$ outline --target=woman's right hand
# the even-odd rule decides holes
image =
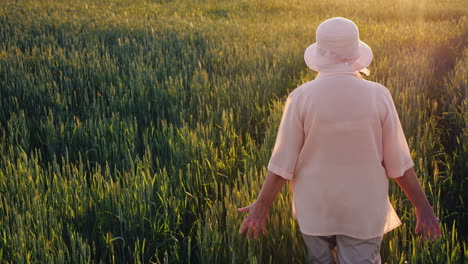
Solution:
[[[441,236],[440,231],[438,219],[435,216],[432,207],[428,201],[426,196],[416,176],[415,170],[412,166],[410,169],[406,170],[404,174],[400,177],[394,178],[396,182],[404,192],[414,206],[417,219],[415,230],[415,233],[418,234],[422,228],[423,237],[425,239],[431,238],[429,239],[433,240],[436,238]]]
[[[439,219],[435,217],[432,207],[428,207],[430,208],[421,209],[415,208],[415,212],[417,220],[415,231],[416,234],[420,234],[419,233],[422,228],[423,238],[426,239],[431,239],[433,242],[435,238],[437,238],[441,237],[439,225]]]

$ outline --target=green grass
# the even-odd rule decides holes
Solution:
[[[0,263],[305,263],[305,250],[298,226],[291,216],[291,195],[288,187],[278,196],[268,219],[269,234],[259,241],[248,241],[237,233],[243,217],[235,210],[255,200],[263,181],[287,94],[299,85],[316,77],[303,62],[303,51],[315,39],[315,29],[321,21],[333,16],[342,16],[354,20],[359,27],[361,39],[372,47],[374,54],[369,80],[380,82],[391,90],[412,153],[416,170],[423,187],[441,222],[443,237],[436,242],[425,242],[413,233],[415,218],[410,202],[393,182],[390,187],[390,198],[404,224],[385,236],[381,252],[384,263],[464,263],[468,260],[467,239],[468,232],[466,202],[468,167],[467,65],[468,61],[466,4],[463,0],[440,1],[431,0],[307,1],[303,0],[169,1],[6,1],[0,5],[0,196]]]

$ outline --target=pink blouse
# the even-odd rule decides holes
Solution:
[[[366,239],[379,236],[399,226],[401,222],[389,201],[388,194],[388,177],[393,178],[399,177],[414,164],[389,90],[381,84],[361,79],[358,72],[319,73],[315,80],[305,83],[291,92],[287,99],[272,155],[268,164],[268,170],[286,179],[290,180],[293,194],[293,216],[298,222],[300,229],[304,234],[320,236],[341,234],[361,239]]]

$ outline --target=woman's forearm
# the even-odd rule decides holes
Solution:
[[[259,195],[257,199],[257,202],[262,204],[268,207],[272,204],[276,196],[280,191],[285,184],[287,180],[280,176],[268,170],[267,175]]]
[[[430,238],[432,241],[436,238],[441,236],[438,218],[435,217],[433,210],[426,197],[416,176],[415,172],[413,167],[405,172],[403,176],[394,179],[412,203],[415,209],[415,213],[417,220],[415,229],[415,233],[418,234],[422,230],[423,235],[424,239]]]
[[[419,210],[428,210],[428,209],[432,210],[432,208],[428,201],[426,196],[422,189],[422,188],[417,178],[415,173],[414,168],[410,168],[405,172],[403,176],[394,179],[400,187],[404,192],[415,208]]]

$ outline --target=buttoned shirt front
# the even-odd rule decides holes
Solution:
[[[362,239],[367,239],[382,235],[402,224],[388,198],[388,179],[402,176],[407,169],[411,168],[414,164],[389,90],[381,84],[363,79],[359,73],[345,69],[318,73],[317,78],[300,86],[291,92],[286,101],[274,148],[267,168],[278,175],[291,181],[293,196],[293,213],[303,234],[320,236],[340,234]]]

